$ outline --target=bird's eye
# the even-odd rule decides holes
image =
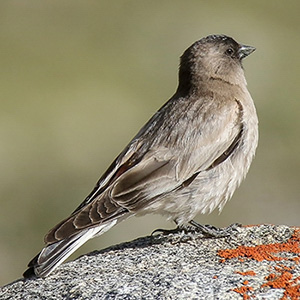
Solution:
[[[234,50],[232,48],[228,48],[225,52],[227,55],[232,56],[234,54]]]

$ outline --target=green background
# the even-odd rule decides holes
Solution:
[[[300,116],[299,90],[300,50],[300,25],[299,21],[300,1],[76,1],[55,0],[51,1],[1,1],[0,3],[0,171],[0,239],[0,284],[4,284],[20,277],[28,262],[43,246],[43,236],[52,226],[71,213],[90,191],[94,184],[110,163],[139,129],[164,102],[172,95],[176,88],[179,57],[190,44],[204,36],[214,33],[222,33],[232,36],[240,42],[254,46],[258,49],[244,63],[249,89],[255,101],[260,121],[260,141],[256,157],[246,180],[219,216],[217,211],[209,216],[197,216],[197,221],[223,227],[236,222],[247,224],[266,223],[299,225]],[[174,226],[158,216],[146,216],[141,218],[132,218],[111,230],[103,236],[88,243],[74,256],[151,233],[156,228],[170,228]]]

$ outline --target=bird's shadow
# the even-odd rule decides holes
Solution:
[[[100,250],[95,250],[89,253],[81,255],[81,256],[76,259],[79,259],[84,256],[95,256],[101,254],[108,253],[113,251],[117,251],[127,249],[145,248],[153,246],[170,242],[174,238],[174,234],[164,235],[166,234],[158,234],[154,235],[151,235],[137,238],[131,241],[125,242],[111,246],[108,247]]]

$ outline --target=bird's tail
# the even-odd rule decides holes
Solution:
[[[23,276],[26,278],[34,277],[35,276],[40,277],[44,277],[50,274],[54,270],[74,252],[82,245],[87,241],[92,238],[105,232],[115,225],[119,220],[115,219],[111,221],[91,228],[87,228],[70,237],[48,245],[44,248],[42,250],[37,256],[32,259],[28,265],[29,268],[24,272]]]

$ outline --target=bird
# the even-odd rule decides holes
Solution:
[[[90,239],[100,235],[122,221],[132,216],[140,216],[151,213],[164,215],[167,219],[175,222],[179,228],[187,225],[191,225],[213,235],[218,232],[214,226],[206,228],[193,220],[197,214],[211,213],[216,207],[221,211],[236,189],[247,174],[258,144],[258,119],[254,103],[248,90],[242,61],[257,48],[239,43],[229,36],[222,34],[214,34],[201,38],[186,49],[180,58],[178,77],[178,86],[174,94],[147,122],[112,163],[97,182],[95,187],[73,213],[51,229],[44,238],[45,246],[38,255],[29,262],[27,271],[22,275],[26,278],[46,277],[82,245]]]

